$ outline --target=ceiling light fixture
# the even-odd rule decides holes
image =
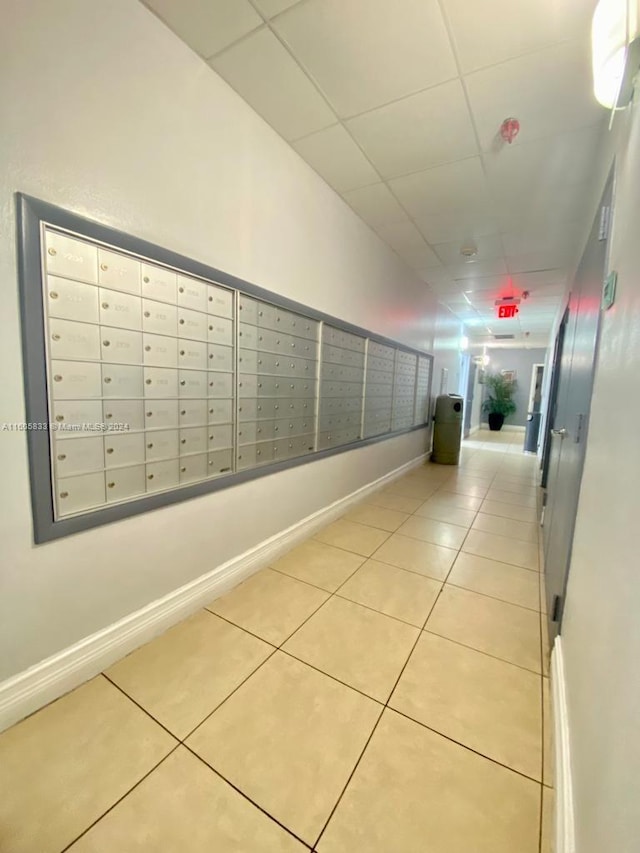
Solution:
[[[640,0],[599,0],[593,16],[592,25],[592,57],[595,98],[602,106],[613,110],[626,108],[633,96],[635,80],[640,64]]]
[[[460,253],[463,257],[465,263],[470,263],[474,262],[476,257],[478,253],[478,248],[474,245],[463,245],[460,250]]]

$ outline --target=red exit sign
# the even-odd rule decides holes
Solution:
[[[502,319],[505,318],[514,318],[519,312],[518,306],[515,304],[504,304],[498,306],[498,318]]]

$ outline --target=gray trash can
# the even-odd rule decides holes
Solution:
[[[529,412],[527,416],[524,444],[524,451],[533,452],[537,452],[538,446],[538,439],[541,421],[541,412]]]
[[[453,394],[438,396],[436,403],[434,422],[434,428],[433,449],[431,459],[434,463],[456,465],[459,461],[462,434],[463,414],[463,397]]]

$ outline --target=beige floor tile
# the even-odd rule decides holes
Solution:
[[[394,533],[374,554],[373,559],[444,581],[457,555],[457,550],[442,547],[416,539]]]
[[[474,555],[461,552],[458,556],[447,580],[448,584],[464,588],[537,611],[539,607],[539,594],[537,573],[514,566]]]
[[[405,497],[418,498],[424,501],[438,488],[438,483],[426,483],[423,481],[413,481],[397,480],[388,487],[389,493],[400,495]]]
[[[524,479],[510,478],[504,478],[496,477],[492,484],[492,487],[501,491],[512,492],[528,495],[536,495],[538,487],[536,482],[529,478]]]
[[[445,547],[456,549],[460,548],[468,532],[466,528],[428,518],[412,516],[396,531],[400,534]]]
[[[453,507],[453,508],[476,512],[483,503],[483,499],[481,498],[449,492],[439,489],[428,500],[431,505],[439,505],[443,507]]]
[[[254,575],[224,596],[214,601],[207,609],[240,627],[275,645],[279,645],[295,631],[330,595],[326,592],[267,568]]]
[[[327,603],[287,641],[283,648],[287,652],[333,677],[381,702],[386,702],[419,634],[419,629],[339,597],[334,597]]]
[[[487,514],[480,512],[477,515],[473,523],[472,528],[485,532],[516,539],[537,545],[539,528],[537,524],[529,522],[523,522],[498,516]]]
[[[460,509],[450,505],[444,504],[434,499],[429,499],[424,503],[415,511],[415,515],[419,517],[425,517],[457,525],[462,527],[469,528],[473,522],[476,515],[476,511]]]
[[[555,825],[555,817],[554,813],[555,803],[555,793],[553,789],[543,786],[542,793],[542,813],[540,853],[554,853],[555,849],[554,837]]]
[[[0,735],[0,822],[1,848],[9,853],[59,853],[129,790],[176,746],[176,741],[106,679],[99,676]]]
[[[71,848],[72,853],[159,853],[163,851],[180,851],[184,853],[238,853],[249,850],[253,853],[302,853],[306,848],[252,804],[185,748],[181,746]]]
[[[553,787],[555,786],[554,775],[555,777],[554,768],[555,759],[554,748],[554,721],[552,711],[550,684],[549,677],[544,677],[543,680],[543,730],[544,734],[543,743],[543,784]]]
[[[468,750],[387,709],[384,714],[346,791],[317,847],[320,853],[476,853],[538,853],[540,799],[539,785]]]
[[[493,501],[500,502],[532,508],[536,508],[536,495],[521,494],[513,492],[497,489],[492,487],[486,494],[486,499]]]
[[[182,739],[191,731],[273,652],[273,647],[256,638],[205,610],[169,630],[162,636],[134,652],[107,670],[106,675],[178,738]]]
[[[345,584],[339,591],[340,596],[416,626],[422,627],[441,589],[441,583],[421,575],[374,560],[369,559]]]
[[[367,504],[363,504],[348,512],[344,517],[345,520],[359,523],[390,532],[394,532],[400,525],[410,517],[410,514],[394,510]]]
[[[282,653],[276,653],[188,739],[188,745],[235,786],[306,842],[313,844],[339,797],[379,717],[380,706],[372,700]]]
[[[537,519],[536,510],[530,507],[523,507],[518,505],[485,499],[482,503],[480,509],[483,513],[530,523],[535,523]]]
[[[537,544],[526,542],[472,529],[461,547],[463,551],[510,564],[538,572],[538,548]]]
[[[317,533],[314,538],[319,541],[367,557],[371,555],[389,536],[388,532],[372,528],[366,525],[342,520],[338,520]]]
[[[422,503],[422,499],[418,498],[413,498],[380,491],[369,496],[366,500],[367,503],[409,514],[415,512]]]
[[[271,568],[297,579],[329,591],[333,592],[365,562],[365,557],[310,539],[299,545],[271,564]]]
[[[432,634],[423,633],[402,675],[389,703],[391,707],[474,750],[536,780],[541,782],[542,732],[540,679],[538,675]]]
[[[460,480],[462,481],[446,481],[443,485],[443,491],[449,492],[457,494],[479,498],[484,498],[489,489],[489,485],[481,481],[476,482]]]
[[[539,613],[456,587],[445,586],[427,622],[426,630],[539,673],[541,668],[540,651]]]

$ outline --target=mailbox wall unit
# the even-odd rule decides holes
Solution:
[[[20,283],[29,446],[35,542],[42,542],[231,485],[270,472],[414,429],[429,429],[432,356],[388,341],[194,261],[40,201],[19,194]]]

